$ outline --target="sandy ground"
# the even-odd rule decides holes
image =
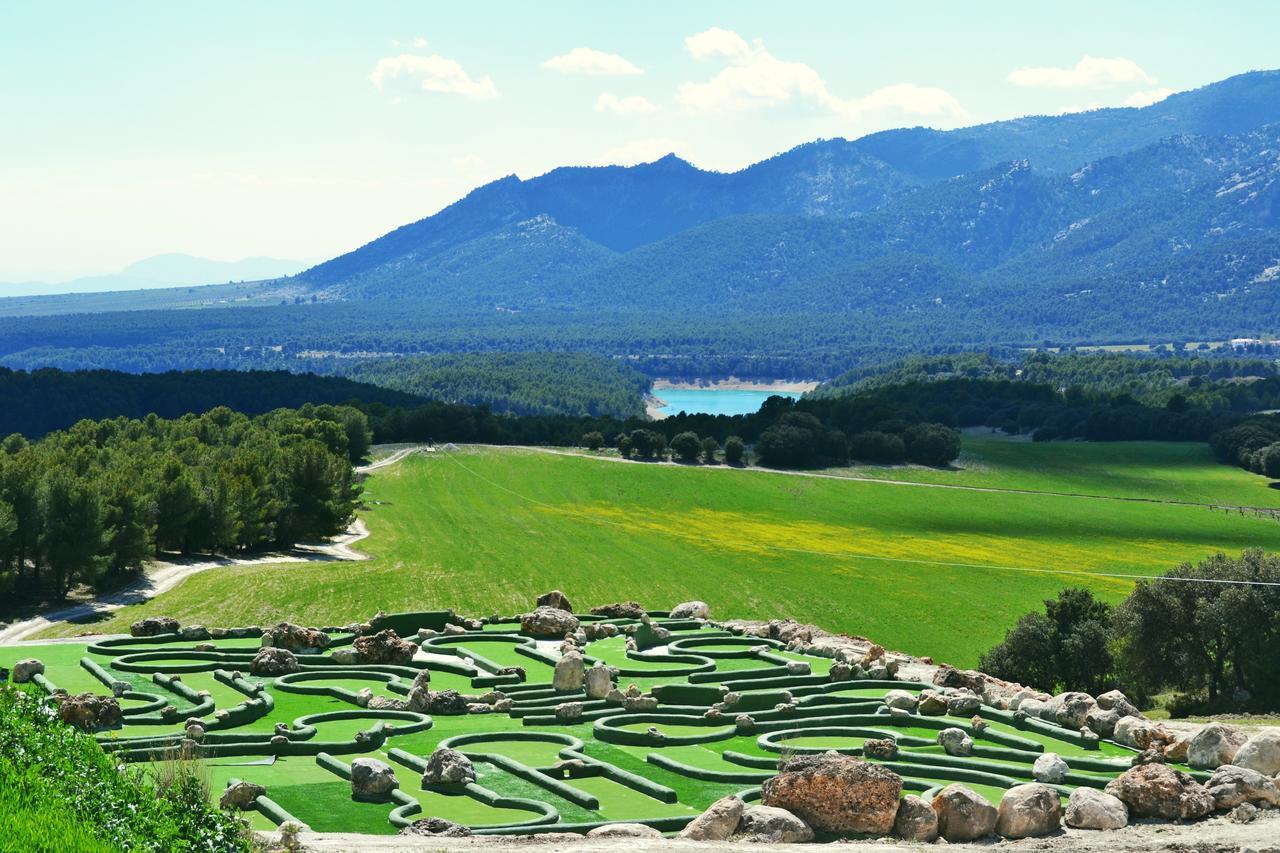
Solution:
[[[323,543],[299,545],[290,550],[261,554],[245,558],[217,558],[206,560],[177,560],[150,564],[142,577],[120,590],[93,599],[54,610],[39,616],[15,622],[0,630],[0,645],[26,641],[53,623],[82,619],[143,602],[164,593],[195,574],[222,567],[297,562],[357,561],[369,558],[352,547],[370,534],[363,520],[356,519],[346,533]],[[391,465],[420,450],[420,444],[399,449],[385,458],[355,469],[357,474],[366,474]]]
[[[1045,838],[960,844],[921,845],[889,840],[835,842],[861,853],[916,853],[930,849],[998,850],[1053,853],[1083,853],[1087,851],[1114,851],[1118,853],[1150,853],[1173,850],[1182,853],[1227,853],[1231,851],[1255,851],[1259,853],[1280,853],[1280,810],[1262,813],[1252,824],[1234,824],[1224,816],[1193,824],[1143,822],[1116,831],[1100,832],[1066,829]],[[344,834],[301,833],[300,838],[305,850],[327,853],[389,853],[393,851],[462,851],[472,853],[529,848],[541,851],[570,850],[579,853],[603,853],[624,849],[632,853],[648,853],[652,851],[681,851],[709,853],[746,853],[797,853],[816,850],[815,845],[677,841],[673,839],[594,839],[570,840],[559,834],[550,840],[492,837],[454,838],[422,838]],[[275,839],[269,832],[262,837]]]

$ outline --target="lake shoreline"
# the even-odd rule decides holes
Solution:
[[[695,381],[655,379],[652,387],[654,392],[665,390],[752,391],[772,391],[790,393],[805,393],[816,388],[820,383],[813,380],[773,380],[761,381],[743,380],[732,377],[710,381]]]

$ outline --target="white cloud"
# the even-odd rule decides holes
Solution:
[[[486,100],[498,97],[499,93],[491,78],[487,75],[477,78],[470,76],[457,61],[437,55],[421,56],[403,54],[380,59],[368,79],[380,89],[403,86],[417,91],[458,94],[476,100]]]
[[[412,45],[415,49],[425,49],[428,45],[426,38],[418,37],[413,40]]]
[[[596,76],[629,76],[643,73],[639,67],[619,55],[584,47],[578,47],[564,54],[550,58],[542,63],[543,68],[569,74],[580,74]]]
[[[629,166],[653,161],[684,148],[684,143],[678,140],[667,138],[643,138],[634,140],[608,150],[592,161],[594,165],[618,165]]]
[[[1173,89],[1162,87],[1156,89],[1136,91],[1124,100],[1124,105],[1131,107],[1143,107],[1148,106],[1163,100],[1173,93]]]
[[[657,107],[645,97],[638,95],[621,97],[612,93],[605,92],[599,95],[594,106],[595,110],[599,112],[609,112],[619,115],[635,115],[649,113],[656,111]]]
[[[719,57],[725,57],[737,59],[747,59],[751,53],[751,48],[738,33],[717,27],[713,27],[705,31],[685,38],[685,46],[694,59],[701,60]],[[762,46],[758,40],[757,46]]]
[[[468,154],[451,159],[451,166],[455,172],[465,173],[478,171],[484,168],[485,162],[481,157],[475,154]]]
[[[1085,55],[1073,68],[1039,67],[1025,67],[1012,70],[1007,77],[1009,82],[1021,87],[1050,88],[1094,88],[1130,84],[1152,85],[1157,81],[1134,62],[1126,58],[1099,58]]]
[[[794,102],[803,103],[840,115],[855,122],[870,113],[891,111],[916,116],[963,117],[966,113],[958,101],[943,89],[903,83],[883,87],[863,97],[843,98],[833,94],[820,74],[806,63],[782,60],[771,54],[759,38],[750,45],[735,32],[714,28],[686,39],[686,46],[696,59],[726,57],[730,63],[708,81],[681,83],[676,99],[689,113],[706,113],[763,108]]]

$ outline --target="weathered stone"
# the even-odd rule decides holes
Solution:
[[[14,664],[12,671],[12,679],[14,683],[26,683],[31,681],[35,675],[45,673],[45,666],[40,660],[33,658],[28,658],[20,660]]]
[[[937,736],[937,741],[948,755],[963,757],[971,755],[974,744],[972,738],[962,729],[952,727],[941,730]]]
[[[1116,723],[1113,738],[1119,743],[1139,750],[1149,748],[1159,732],[1158,727],[1149,721],[1140,717],[1123,717]]]
[[[897,774],[879,765],[851,756],[829,753],[801,756],[786,762],[777,776],[765,781],[762,787],[763,805],[787,809],[814,828],[825,832],[886,834],[892,829],[902,789],[902,780]]]
[[[1205,784],[1206,790],[1213,799],[1215,810],[1228,810],[1246,802],[1258,806],[1273,808],[1280,808],[1280,790],[1271,778],[1255,770],[1237,766],[1227,765],[1217,769]]]
[[[512,675],[516,676],[518,680],[522,682],[526,680],[527,676],[526,671],[523,667],[515,666],[509,666],[498,669],[494,675]]]
[[[1118,711],[1112,710],[1105,710],[1095,706],[1088,712],[1085,723],[1088,728],[1103,738],[1111,739],[1114,735],[1115,728],[1121,717]]]
[[[1039,782],[1014,786],[1005,792],[999,805],[996,827],[997,834],[1012,839],[1044,836],[1057,830],[1061,824],[1062,812],[1059,793],[1054,789]]]
[[[226,788],[222,793],[219,799],[219,804],[222,809],[245,811],[255,807],[256,799],[266,793],[266,789],[260,785],[244,781],[240,781]]]
[[[630,601],[601,605],[590,609],[592,614],[611,619],[639,619],[643,617],[646,611],[638,602]]]
[[[1255,806],[1249,803],[1242,803],[1231,810],[1227,817],[1228,820],[1234,823],[1241,824],[1251,823],[1259,817],[1260,810]]]
[[[379,759],[360,757],[351,761],[351,776],[352,798],[364,802],[386,802],[390,800],[391,791],[398,788],[398,782],[391,767]]]
[[[418,649],[416,645],[400,638],[393,629],[385,629],[374,634],[357,637],[353,643],[353,647],[358,654],[361,662],[367,664],[407,664],[411,662]]]
[[[998,816],[997,809],[984,798],[964,785],[955,782],[947,786],[934,797],[932,805],[938,817],[938,827],[940,836],[951,843],[977,840],[991,835],[994,831]]]
[[[1121,690],[1112,690],[1099,695],[1096,700],[1098,707],[1105,711],[1115,710],[1120,717],[1133,716],[1141,716],[1139,711]]]
[[[1219,723],[1210,723],[1204,727],[1191,738],[1188,748],[1188,762],[1192,767],[1204,769],[1213,769],[1223,765],[1232,764],[1237,752],[1248,741],[1248,736],[1237,728]]]
[[[912,692],[904,690],[890,690],[885,693],[883,699],[884,704],[891,708],[898,708],[909,711],[912,711],[916,709],[918,702],[917,696]]]
[[[565,702],[556,706],[554,713],[558,720],[563,723],[571,723],[576,722],[581,718],[583,711],[583,707],[581,702]]]
[[[198,641],[207,640],[211,637],[210,633],[206,627],[201,625],[189,625],[181,628],[178,633],[184,640],[193,641]]]
[[[653,624],[647,618],[640,624],[632,635],[637,650],[643,651],[665,645],[670,641],[672,636],[671,631],[661,626]]]
[[[623,704],[623,709],[631,713],[655,711],[659,705],[657,697],[649,695],[641,695],[639,696],[625,696]]]
[[[1069,765],[1056,753],[1051,752],[1040,755],[1033,764],[1032,773],[1034,779],[1038,782],[1053,784],[1062,784],[1070,770]]]
[[[743,802],[738,796],[730,795],[714,802],[708,809],[688,824],[678,833],[677,838],[698,841],[727,841],[735,834],[745,807]]]
[[[639,823],[614,823],[594,828],[585,834],[589,838],[661,838],[662,834],[658,829]]]
[[[890,738],[876,739],[866,739],[863,744],[863,754],[865,758],[886,761],[892,761],[898,757],[899,751],[896,740]]]
[[[536,600],[536,608],[547,607],[572,613],[573,608],[570,601],[562,591],[556,589],[539,596]]]
[[[401,829],[399,834],[406,836],[433,837],[467,837],[471,835],[471,830],[467,827],[442,818],[433,817],[416,820]]]
[[[423,773],[421,783],[424,789],[435,785],[460,785],[476,781],[475,769],[470,759],[459,751],[444,746],[433,751],[428,759],[426,768]]]
[[[1185,764],[1187,761],[1190,739],[1188,738],[1178,738],[1163,744],[1163,752],[1166,762],[1170,763]]]
[[[57,706],[60,719],[67,724],[88,731],[119,728],[122,723],[122,713],[118,701],[113,697],[98,696],[91,693],[84,693],[62,699]]]
[[[417,713],[429,713],[431,696],[429,689],[421,686],[415,686],[411,688],[406,701],[407,709]]]
[[[1190,776],[1163,764],[1149,764],[1132,768],[1107,784],[1105,791],[1123,801],[1133,817],[1156,817],[1168,820],[1186,819],[1193,820],[1203,817],[1213,810],[1213,799],[1205,789]]]
[[[1280,730],[1269,730],[1253,735],[1237,751],[1232,762],[1235,766],[1257,771],[1265,775],[1274,777],[1280,775]]]
[[[285,649],[270,647],[265,647],[260,649],[253,659],[250,665],[250,670],[252,674],[260,676],[277,676],[300,671],[296,657],[292,653]]]
[[[442,716],[455,715],[462,715],[468,713],[468,701],[454,689],[430,693],[429,713]]]
[[[938,838],[938,816],[932,805],[921,797],[914,795],[906,795],[900,802],[893,826],[894,834],[906,841],[932,843]]]
[[[851,665],[847,663],[839,661],[832,663],[828,671],[828,679],[833,682],[842,682],[851,680],[853,676],[853,669]]]
[[[947,713],[953,716],[967,716],[976,713],[981,707],[981,698],[971,691],[963,690],[947,697]]]
[[[735,716],[735,727],[739,733],[748,733],[754,731],[756,723],[752,716],[746,713]]]
[[[581,654],[575,650],[563,655],[556,663],[553,675],[553,686],[556,691],[563,692],[575,692],[582,689],[585,677],[584,660]]]
[[[356,695],[356,705],[363,708],[367,708],[372,700],[373,696],[372,688],[361,688]]]
[[[923,690],[918,694],[916,712],[922,715],[933,716],[941,716],[947,713],[947,698],[933,690]]]
[[[369,700],[366,707],[372,710],[385,710],[400,711],[409,710],[409,704],[407,700],[398,698],[378,695],[374,695]]]
[[[1128,808],[1122,800],[1110,794],[1090,787],[1081,786],[1073,790],[1069,798],[1065,814],[1065,823],[1072,828],[1095,830],[1107,830],[1124,828],[1128,822]]]
[[[288,622],[281,622],[266,631],[263,636],[263,644],[287,649],[297,654],[315,654],[327,648],[332,640],[328,634],[315,628],[304,627]]]
[[[934,674],[933,683],[938,686],[952,688],[966,688],[981,696],[987,679],[983,673],[971,670],[959,670],[952,666],[943,663]]]
[[[804,843],[814,839],[814,831],[800,817],[783,808],[765,805],[744,808],[738,831],[751,835],[758,842],[779,844],[790,843]]]
[[[358,664],[360,660],[359,654],[352,648],[340,648],[333,651],[330,655],[331,660],[335,663],[340,665],[347,666]]]
[[[692,600],[677,605],[670,612],[670,618],[675,619],[696,619],[705,620],[710,618],[710,609],[706,602],[698,600]]]
[[[1096,701],[1089,694],[1081,692],[1067,692],[1053,698],[1057,705],[1053,721],[1065,728],[1077,730],[1085,726],[1089,714],[1096,706]]]
[[[569,611],[549,606],[539,606],[521,618],[521,628],[522,632],[531,636],[545,638],[559,638],[577,631],[579,627],[579,619]]]
[[[180,627],[179,622],[171,617],[163,616],[150,616],[136,621],[131,625],[130,634],[134,637],[147,637],[165,634],[173,634],[178,632]]]
[[[585,674],[585,690],[588,697],[592,699],[604,699],[613,687],[611,668],[598,661]]]

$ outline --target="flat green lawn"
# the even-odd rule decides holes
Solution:
[[[367,483],[369,537],[359,547],[376,558],[368,562],[238,567],[204,572],[147,604],[123,609],[97,629],[120,632],[141,615],[163,613],[211,625],[268,624],[283,617],[310,624],[345,621],[372,612],[445,608],[478,614],[524,612],[538,592],[558,586],[580,605],[633,598],[655,609],[691,598],[705,599],[719,617],[791,617],[870,637],[887,646],[970,666],[1021,615],[1069,584],[1087,585],[1109,601],[1121,598],[1132,585],[1124,576],[1157,574],[1216,552],[1280,545],[1280,522],[1182,505],[1039,494],[982,492],[792,476],[762,472],[616,463],[516,449],[466,451],[412,458],[375,474]],[[1027,488],[1259,504],[1272,493],[1258,477],[1210,462],[1202,445],[1031,444],[967,438],[971,453],[993,461],[985,473],[972,466],[958,475]],[[71,635],[85,629],[71,624],[49,631]]]
[[[964,435],[961,456],[949,470],[917,466],[880,466],[858,465],[826,472],[835,475],[992,488],[1109,496],[1239,506],[1280,508],[1280,489],[1270,488],[1269,479],[1217,462],[1206,444],[1159,442],[1033,442],[994,435]]]

